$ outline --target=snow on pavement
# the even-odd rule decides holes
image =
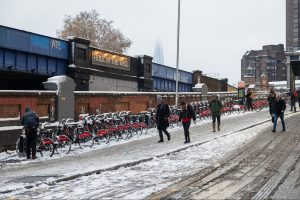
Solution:
[[[110,141],[110,143],[106,144],[101,143],[103,144],[100,145],[94,144],[92,148],[84,148],[82,149],[77,146],[72,145],[72,149],[70,153],[66,154],[59,154],[55,153],[52,157],[42,157],[38,154],[37,153],[38,158],[34,161],[30,160],[26,160],[25,157],[18,157],[15,151],[11,151],[3,152],[0,153],[0,162],[5,162],[4,168],[5,167],[15,167],[19,165],[22,165],[30,163],[43,161],[48,160],[58,159],[64,157],[70,157],[101,149],[108,148],[113,146],[125,144],[126,143],[151,137],[156,136],[158,135],[156,127],[151,129],[149,129],[147,134],[138,135],[138,134],[128,140]],[[244,117],[250,114],[253,114],[253,112],[245,112],[247,113],[243,113],[237,114],[237,113],[222,117],[228,119],[232,118],[233,119],[237,119],[242,116]],[[195,124],[191,123],[191,127],[197,127],[208,123],[212,123],[210,119],[201,120],[197,119],[197,123]],[[177,132],[177,131],[182,129],[182,127],[174,126],[176,127],[170,128],[167,130],[171,133]],[[1,127],[4,129],[8,129],[8,127]],[[59,123],[54,123],[55,126]],[[19,129],[22,126],[18,126]],[[14,161],[12,162],[9,161]]]
[[[42,199],[56,199],[60,198],[67,199],[98,199],[102,198],[117,199],[141,199],[146,197],[152,193],[160,190],[180,180],[181,178],[206,167],[214,163],[228,153],[238,148],[252,139],[262,130],[270,126],[266,123],[241,132],[237,132],[218,139],[212,140],[201,145],[191,147],[187,149],[167,156],[157,157],[150,161],[146,162],[130,167],[124,167],[111,171],[105,171],[99,174],[95,174],[88,176],[84,176],[70,181],[62,182],[52,185],[43,184],[29,189],[20,189],[7,194],[1,194],[0,198],[19,198]]]

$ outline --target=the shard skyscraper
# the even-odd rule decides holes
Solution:
[[[154,55],[153,60],[153,62],[159,64],[164,65],[164,58],[163,49],[160,42],[158,41],[157,40],[155,47]]]

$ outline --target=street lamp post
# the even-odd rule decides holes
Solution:
[[[178,16],[177,33],[177,50],[176,67],[176,95],[175,100],[176,108],[178,108],[178,89],[179,69],[178,70],[179,66],[179,44],[180,28],[180,0],[178,0]]]

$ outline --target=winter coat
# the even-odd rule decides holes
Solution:
[[[270,93],[268,97],[269,106],[270,112],[272,115],[274,112],[274,106],[276,99],[276,94],[274,93]]]
[[[209,104],[209,107],[212,113],[212,116],[220,116],[222,107],[223,107],[222,103],[217,99],[214,99],[216,100],[212,100]]]
[[[168,104],[162,103],[157,106],[156,121],[157,125],[157,129],[167,129],[165,128],[169,127],[169,122],[168,118],[170,114],[170,110]]]
[[[252,100],[254,97],[254,93],[252,92],[247,92],[245,98],[246,96],[246,101],[248,102],[252,101]]]
[[[281,99],[278,101],[276,100],[274,104],[274,109],[275,113],[279,115],[280,113],[285,111],[286,107],[285,101]]]
[[[297,92],[293,91],[290,93],[291,99],[292,100],[294,101],[297,100],[298,96]]]
[[[297,92],[298,100],[300,100],[300,89],[298,89]]]
[[[25,128],[30,129],[37,129],[39,124],[39,119],[36,113],[30,110],[30,108],[26,108],[26,112],[22,118],[21,123]]]
[[[190,122],[193,117],[194,122],[196,120],[196,116],[194,111],[191,105],[189,103],[187,106],[187,109],[182,110],[180,113],[179,117],[179,121],[182,121],[183,123],[186,122]]]

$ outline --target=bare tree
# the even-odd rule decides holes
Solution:
[[[64,20],[64,25],[62,30],[57,30],[57,36],[60,38],[65,39],[69,36],[75,36],[85,38],[91,40],[91,45],[99,48],[115,52],[121,53],[125,53],[131,45],[132,41],[124,36],[120,30],[112,27],[112,21],[108,21],[99,17],[101,15],[95,10],[88,12],[81,12],[74,17],[67,14]]]

